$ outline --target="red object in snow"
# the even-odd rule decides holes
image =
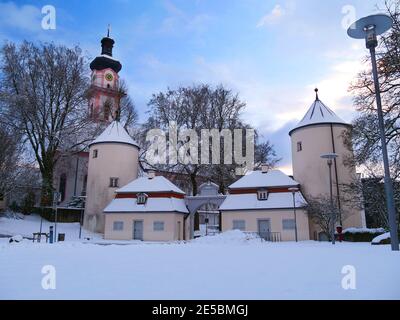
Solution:
[[[343,235],[342,230],[343,230],[342,226],[337,226],[336,228],[338,235],[338,239],[341,243],[343,240]]]

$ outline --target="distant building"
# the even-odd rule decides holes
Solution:
[[[165,241],[184,240],[184,217],[189,213],[184,200],[185,193],[164,177],[160,176],[156,176],[151,172],[148,177],[142,177],[134,180],[116,191],[115,197],[104,210],[105,216],[105,227],[104,234],[106,239],[157,241]]]
[[[307,203],[299,190],[295,193],[296,221],[294,215],[294,206],[293,195],[290,189],[294,187],[299,188],[299,183],[294,180],[279,170],[274,170],[268,171],[264,168],[264,170],[258,171],[254,171],[243,177],[229,186],[229,194],[226,199],[219,208],[222,216],[222,231],[237,229],[247,232],[252,232],[257,233],[262,237],[272,241],[295,241],[295,227],[297,223],[298,240],[309,240],[309,219],[304,207]]]

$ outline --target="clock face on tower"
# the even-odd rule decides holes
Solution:
[[[113,79],[113,75],[110,73],[106,73],[105,75],[105,79],[108,81],[112,81]]]

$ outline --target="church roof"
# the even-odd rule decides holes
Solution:
[[[267,200],[258,200],[256,193],[246,194],[228,195],[222,204],[219,208],[219,210],[224,211],[249,210],[259,210],[278,209],[282,209],[293,208],[293,194],[290,192],[280,192],[276,193],[270,193]],[[296,208],[304,207],[307,203],[300,191],[295,193],[295,204]]]
[[[155,198],[149,197],[145,205],[141,205],[132,199],[127,198],[113,199],[109,204],[104,210],[105,213],[154,213],[158,212],[162,213],[173,212],[188,214],[189,212],[185,204],[185,199],[169,198]]]
[[[141,177],[134,180],[123,187],[117,190],[116,189],[116,193],[146,193],[171,192],[181,194],[185,194],[185,192],[180,189],[174,184],[163,176],[155,176],[154,178],[146,177]]]
[[[337,124],[350,125],[347,123],[338,116],[329,108],[318,98],[318,89],[316,89],[316,99],[310,107],[307,112],[303,118],[289,133],[290,134],[297,129],[308,126],[318,124]]]
[[[105,37],[101,40],[102,48],[101,55],[96,57],[91,63],[90,66],[91,70],[103,70],[109,68],[113,69],[117,74],[122,68],[122,66],[119,61],[112,57],[112,51],[115,41],[111,38],[110,37],[110,30],[109,28],[107,36]]]
[[[239,179],[239,180],[229,186],[229,189],[256,188],[277,187],[286,187],[297,186],[300,184],[294,180],[281,171],[279,170],[272,170],[265,173],[261,171],[253,171]]]
[[[90,145],[92,145],[102,143],[121,143],[131,145],[138,147],[138,145],[129,135],[125,129],[121,124],[121,123],[117,121],[113,121]]]

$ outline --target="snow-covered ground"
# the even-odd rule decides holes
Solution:
[[[249,235],[236,231],[194,240],[186,243],[161,243],[155,244],[132,242],[128,245],[113,244],[103,245],[77,240],[78,224],[61,225],[57,228],[66,232],[67,242],[54,244],[36,243],[26,240],[20,243],[8,243],[7,239],[0,239],[0,299],[7,299],[400,299],[400,253],[390,251],[390,246],[373,246],[368,243],[338,243],[334,245],[310,241],[302,242],[268,243]],[[0,218],[0,233],[31,233],[28,224],[36,231],[37,218],[30,217],[24,221]],[[44,275],[41,271],[45,265],[54,266],[56,273],[56,289],[44,290],[41,285]],[[350,269],[355,271],[355,289],[342,289],[342,280]]]

